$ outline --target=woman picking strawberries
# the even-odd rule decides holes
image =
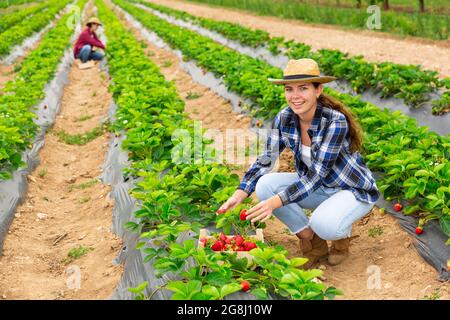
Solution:
[[[309,260],[304,268],[310,268],[318,262],[327,258],[330,265],[339,265],[348,255],[352,224],[370,212],[379,197],[379,192],[371,172],[365,165],[359,152],[362,143],[361,130],[350,111],[340,102],[323,93],[323,84],[335,80],[335,77],[321,76],[317,63],[311,59],[290,60],[285,70],[283,79],[268,79],[275,84],[283,84],[288,106],[282,109],[273,120],[272,133],[268,138],[265,151],[248,170],[235,193],[219,208],[218,213],[226,212],[239,204],[254,191],[261,202],[248,211],[247,220],[254,222],[267,220],[273,214],[279,219],[299,238],[302,252]],[[297,173],[269,173],[282,150],[287,147],[294,151]],[[314,210],[309,219],[302,209],[310,209]],[[332,240],[330,251],[326,240]]]

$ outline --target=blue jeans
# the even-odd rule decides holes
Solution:
[[[84,63],[88,61],[89,60],[102,60],[102,59],[104,55],[101,53],[97,51],[92,51],[92,47],[89,45],[84,45],[78,54],[77,57],[78,58]]]
[[[286,225],[293,234],[295,234],[309,227],[321,238],[327,240],[338,240],[351,236],[352,224],[363,217],[370,212],[375,203],[367,203],[357,200],[351,191],[338,188],[330,188],[322,186],[300,202],[287,205],[273,211],[273,214]],[[297,173],[269,173],[261,177],[257,183],[255,192],[259,200],[265,200],[277,194],[300,179]],[[304,208],[314,210],[310,219],[303,211]]]

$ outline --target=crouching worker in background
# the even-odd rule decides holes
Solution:
[[[105,48],[104,44],[100,41],[95,32],[101,24],[97,18],[90,18],[86,25],[87,27],[80,35],[74,46],[74,57],[78,59],[83,63],[93,60],[94,61],[98,61],[103,60],[104,54],[96,50],[99,48],[104,50]]]

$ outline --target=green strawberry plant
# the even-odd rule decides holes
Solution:
[[[224,213],[218,213],[216,220],[216,229],[223,229],[224,234],[231,234],[233,231],[237,234],[244,235],[248,235],[253,229],[258,228],[265,228],[265,223],[258,222],[253,225],[250,220],[243,220],[245,216],[242,211],[248,211],[244,208],[248,208],[252,204],[252,200],[250,198],[246,198],[243,203],[228,211]]]
[[[443,94],[441,98],[433,101],[432,104],[432,112],[437,115],[441,114],[445,112],[449,112],[450,110],[450,91],[448,90],[443,93]]]

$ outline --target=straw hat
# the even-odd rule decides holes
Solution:
[[[330,76],[321,76],[319,68],[317,62],[312,59],[305,58],[303,59],[293,60],[289,60],[289,61],[283,73],[283,79],[276,79],[268,78],[269,81],[275,84],[285,84],[295,82],[301,82],[310,83],[315,82],[320,83],[324,83],[331,82],[337,78]]]
[[[91,24],[95,24],[102,25],[98,18],[95,17],[91,17],[86,24],[87,25]]]

